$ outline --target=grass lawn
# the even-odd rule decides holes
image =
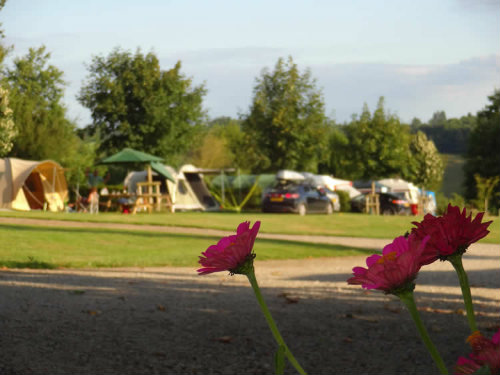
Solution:
[[[220,238],[136,231],[131,232],[103,229],[59,228],[37,227],[18,225],[0,225],[0,236],[3,246],[0,247],[0,267],[15,268],[70,268],[171,266],[185,266],[197,268],[198,256],[209,246],[217,242]],[[311,257],[331,257],[353,255],[370,255],[371,251],[336,245],[313,245],[297,242],[261,239],[257,238],[254,249],[258,260],[277,259],[301,259]]]
[[[124,223],[208,228],[234,231],[239,223],[246,220],[253,222],[260,220],[262,223],[260,231],[266,233],[300,234],[378,238],[392,238],[402,235],[413,227],[411,221],[420,221],[423,217],[391,216],[377,216],[354,213],[336,213],[332,215],[307,215],[303,217],[290,214],[265,214],[258,212],[241,213],[179,212],[174,214],[166,213],[127,215],[116,213],[101,213],[97,215],[81,213],[19,212],[9,211],[0,211],[0,216],[7,217],[21,217],[54,220],[63,220]],[[482,241],[488,243],[500,243],[500,221],[498,217],[487,219],[495,221],[488,227],[491,233]]]

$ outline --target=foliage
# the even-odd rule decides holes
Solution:
[[[225,168],[231,168],[235,166],[236,155],[238,152],[237,146],[243,135],[238,121],[230,118],[225,117],[217,119],[211,121],[206,129],[197,136],[202,141],[195,145],[190,157],[189,162],[199,167],[220,169]]]
[[[347,175],[343,178],[367,180],[409,175],[408,155],[408,148],[410,136],[407,127],[403,126],[397,117],[386,113],[384,107],[384,99],[382,96],[372,117],[366,104],[359,119],[355,118],[345,129],[348,140],[348,145],[345,156],[346,170]]]
[[[13,120],[13,111],[9,107],[8,95],[8,91],[0,87],[0,157],[6,156],[13,147],[13,140],[17,134],[17,129]]]
[[[318,166],[318,172],[321,174],[330,174],[334,176],[348,176],[348,169],[349,161],[345,156],[349,148],[349,140],[344,130],[344,127],[331,123],[328,127],[327,142],[328,140],[328,149],[327,156],[321,160]]]
[[[463,208],[466,207],[466,202],[464,197],[457,193],[452,193],[452,194],[451,198],[449,198],[439,191],[436,195],[437,210],[437,215],[441,215],[445,213],[449,204]]]
[[[409,181],[420,187],[423,187],[429,190],[436,190],[440,185],[443,177],[444,167],[442,159],[433,142],[427,139],[426,135],[422,132],[419,131],[411,136],[409,147],[410,154],[409,163],[410,171],[409,169],[407,176],[403,175],[404,178]]]
[[[439,152],[443,153],[462,154],[466,152],[469,135],[476,122],[476,117],[470,114],[459,118],[447,119],[444,111],[438,111],[433,114],[433,116],[426,125],[418,119],[414,119],[411,124],[412,132],[422,131],[430,139],[434,142]]]
[[[483,178],[493,178],[500,175],[500,90],[496,90],[493,95],[488,97],[490,103],[481,111],[477,112],[477,123],[471,132],[469,142],[464,169],[465,174],[466,196],[469,200],[477,197],[477,190],[476,181],[473,175],[477,174]],[[493,202],[493,207],[500,207],[500,202],[497,195]],[[495,192],[500,192],[500,186],[496,186]]]
[[[78,99],[82,105],[91,110],[93,123],[88,127],[92,134],[98,133],[102,140],[98,150],[108,155],[115,153],[127,146],[165,158],[172,165],[180,164],[183,155],[193,144],[197,130],[205,116],[202,106],[202,99],[206,92],[203,85],[193,87],[192,80],[181,73],[181,61],[177,62],[174,67],[168,70],[161,70],[158,59],[154,53],[142,54],[139,49],[133,54],[116,48],[106,57],[94,56],[88,69],[89,75],[80,92]]]
[[[284,169],[303,170],[316,172],[318,163],[326,150],[326,119],[324,113],[324,105],[322,94],[316,87],[309,70],[302,74],[290,56],[286,63],[281,57],[277,62],[273,71],[263,70],[254,88],[254,95],[249,113],[242,117],[242,129],[245,135],[240,148],[247,150],[247,156],[238,160],[239,166],[260,173]]]
[[[500,176],[496,176],[488,178],[482,178],[479,174],[475,174],[474,177],[476,181],[477,197],[475,201],[475,205],[479,210],[483,211],[488,212],[489,204],[490,199],[493,197],[493,191],[500,181]]]
[[[340,209],[341,212],[350,212],[351,210],[351,200],[348,192],[340,190],[335,191],[339,197]]]
[[[37,49],[31,48],[26,56],[14,59],[14,68],[7,69],[5,82],[10,89],[10,105],[13,111],[13,119],[18,129],[18,135],[14,138],[14,143],[10,156],[36,160],[51,159],[65,165],[78,151],[79,140],[75,133],[75,125],[66,118],[66,110],[61,102],[63,94],[63,87],[62,72],[52,65],[48,65],[50,54],[43,46]]]

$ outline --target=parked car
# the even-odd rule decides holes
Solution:
[[[340,200],[339,195],[335,192],[325,187],[323,187],[324,190],[327,196],[330,200],[332,204],[333,211],[338,212],[339,212],[341,208],[340,204]]]
[[[268,191],[265,195],[262,202],[262,212],[286,212],[297,213],[301,215],[308,213],[322,213],[331,214],[333,211],[333,205],[324,188],[318,188],[305,182],[288,182],[283,184],[279,184],[274,188]]]
[[[411,209],[409,201],[405,198],[404,193],[379,193],[380,209],[380,213],[384,215],[411,215]],[[351,200],[351,210],[354,212],[365,212],[366,194],[362,194],[355,197]]]

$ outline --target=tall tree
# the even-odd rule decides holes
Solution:
[[[477,194],[476,180],[474,176],[476,174],[483,178],[492,178],[500,175],[500,90],[495,90],[493,94],[488,97],[490,103],[481,111],[477,112],[477,122],[470,134],[468,147],[466,157],[466,163],[464,167],[465,176],[466,194],[467,198],[472,199],[476,198]],[[500,205],[497,195],[494,205],[498,208]],[[495,192],[499,192],[498,185]]]
[[[158,58],[151,52],[145,55],[138,49],[135,54],[116,48],[107,57],[97,56],[93,57],[92,62],[88,68],[90,73],[78,97],[80,103],[91,110],[93,122],[88,129],[93,133],[99,133],[102,140],[99,150],[104,153],[111,154],[125,147],[131,147],[166,158],[172,164],[179,164],[183,154],[191,147],[198,126],[204,121],[205,114],[202,108],[202,99],[206,92],[203,85],[193,87],[192,80],[181,73],[181,63],[177,62],[173,69],[161,70]]]
[[[13,119],[18,129],[18,134],[14,140],[14,144],[10,154],[17,157],[37,160],[44,159],[52,159],[62,163],[73,152],[78,141],[74,131],[76,127],[66,117],[66,110],[61,102],[64,90],[63,72],[48,63],[50,55],[43,46],[37,49],[31,48],[26,56],[14,59],[14,67],[7,70],[5,80],[10,92],[10,106],[13,112]]]
[[[433,141],[432,143],[423,132],[419,131],[416,133],[411,135],[409,146],[410,157],[409,158],[409,170],[402,177],[420,187],[423,187],[430,190],[437,190],[440,186],[443,177],[444,169],[442,158]]]
[[[346,150],[347,171],[349,179],[374,179],[408,175],[408,159],[409,131],[407,126],[403,126],[397,117],[386,113],[384,107],[384,98],[381,96],[372,117],[366,103],[359,119],[356,118],[345,128],[349,146]]]
[[[273,71],[263,70],[254,88],[254,95],[249,113],[242,117],[242,129],[246,138],[246,150],[250,151],[245,158],[248,168],[257,172],[275,171],[281,169],[291,169],[315,172],[326,148],[327,130],[322,93],[316,87],[308,69],[302,75],[290,56],[287,61],[281,58],[277,62]]]

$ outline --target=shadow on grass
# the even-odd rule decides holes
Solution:
[[[58,267],[50,262],[39,261],[32,257],[28,257],[28,260],[24,261],[18,261],[0,260],[0,267],[3,267],[11,269],[55,269]]]

